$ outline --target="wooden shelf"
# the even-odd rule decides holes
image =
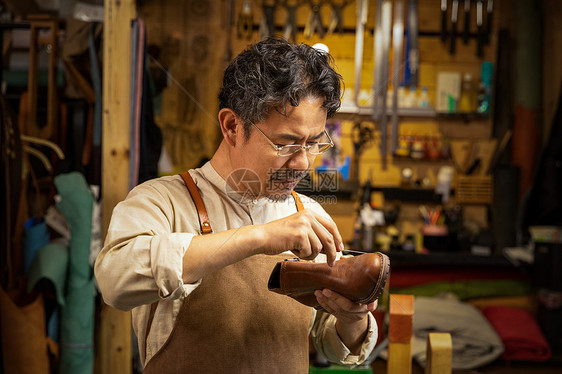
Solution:
[[[435,117],[437,112],[432,108],[398,108],[398,116],[403,117]],[[373,114],[380,115],[380,111],[373,113],[373,109],[370,107],[361,107],[345,105],[342,105],[338,113],[342,115],[348,114],[349,115],[356,115],[373,117]],[[387,108],[387,115],[392,115],[392,108]]]
[[[465,113],[454,113],[438,112],[433,108],[419,108],[415,107],[413,108],[398,108],[398,116],[402,118],[431,118],[447,120],[461,120],[466,122],[475,121],[486,120],[490,118],[490,113],[484,113],[475,112]],[[336,116],[356,115],[371,118],[380,116],[380,111],[374,113],[372,108],[368,107],[361,107],[346,105],[342,105]],[[392,116],[392,108],[387,108],[387,115]]]
[[[479,120],[486,120],[490,118],[490,114],[488,113],[473,112],[465,113],[454,113],[436,112],[436,117],[442,119],[464,120],[466,122],[474,121]]]
[[[380,191],[384,194],[385,201],[398,201],[405,202],[428,203],[433,203],[437,204],[441,203],[442,199],[442,195],[435,193],[434,189],[418,188],[410,188],[388,187],[373,187],[373,191]]]

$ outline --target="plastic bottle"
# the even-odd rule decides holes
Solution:
[[[458,112],[465,113],[470,113],[475,111],[476,107],[474,100],[474,94],[475,92],[473,82],[473,76],[469,73],[465,73],[463,76],[463,80],[461,90],[461,94],[459,99]]]
[[[409,90],[405,95],[404,102],[404,107],[409,108],[415,107],[416,105],[417,100],[416,87],[412,85]]]
[[[480,113],[489,113],[490,109],[491,93],[491,88],[493,71],[493,67],[492,62],[486,61],[482,63],[481,70],[481,75],[479,84],[478,88],[477,107],[477,111]]]
[[[442,166],[439,170],[437,177],[437,184],[435,189],[435,193],[442,194],[442,203],[447,203],[449,199],[450,193],[450,189],[453,176],[454,170],[451,166]]]
[[[487,94],[486,93],[487,89],[485,84],[481,80],[478,85],[477,102],[478,107],[477,108],[477,112],[480,113],[487,113],[489,109],[489,105],[487,100],[486,99]]]
[[[416,136],[411,148],[410,157],[413,159],[423,159],[425,156],[424,144],[422,140],[421,140],[419,136]]]
[[[399,137],[398,146],[396,150],[396,156],[403,157],[409,157],[410,155],[410,148],[407,136],[405,135],[400,135]]]
[[[432,139],[428,142],[427,157],[428,159],[433,160],[437,160],[440,158],[441,154],[441,150],[439,144],[438,138],[436,137],[432,137]]]
[[[425,86],[423,86],[420,94],[417,101],[417,106],[421,108],[428,108],[430,105],[429,99],[428,88]]]
[[[358,99],[359,105],[362,106],[367,106],[371,105],[372,99],[372,95],[369,90],[365,89],[361,89],[359,92]]]

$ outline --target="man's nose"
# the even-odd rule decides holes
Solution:
[[[307,170],[310,166],[315,156],[309,154],[307,150],[301,148],[300,150],[290,157],[290,160],[288,160],[287,166],[292,169]]]

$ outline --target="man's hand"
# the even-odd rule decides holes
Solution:
[[[356,303],[341,295],[328,289],[324,289],[315,291],[315,295],[320,305],[329,313],[333,315],[337,318],[336,329],[342,341],[350,350],[354,354],[359,354],[367,332],[368,324],[368,313],[373,312],[377,307],[378,300],[365,305]]]
[[[314,259],[319,253],[324,253],[327,257],[327,262],[332,267],[336,258],[336,252],[343,250],[343,240],[335,224],[332,220],[310,210],[306,209],[289,216],[260,226],[264,234],[264,243],[263,253],[273,255],[289,250],[301,259],[310,260]]]

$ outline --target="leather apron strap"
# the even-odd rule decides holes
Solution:
[[[295,201],[297,207],[297,211],[305,210],[302,202],[300,198],[296,192],[294,191],[292,191],[292,195]]]
[[[193,179],[187,170],[180,174],[188,190],[191,197],[194,201],[199,218],[200,226],[203,234],[207,234],[212,233],[212,229],[209,220],[205,206],[203,201]],[[146,346],[149,334],[156,309],[158,305],[158,301],[151,304],[147,326],[145,342],[145,353],[146,351]]]
[[[195,204],[198,213],[200,224],[201,229],[203,234],[207,234],[212,233],[212,229],[210,223],[204,203],[201,197],[198,189],[193,179],[187,170],[180,174],[185,183],[192,198]]]

